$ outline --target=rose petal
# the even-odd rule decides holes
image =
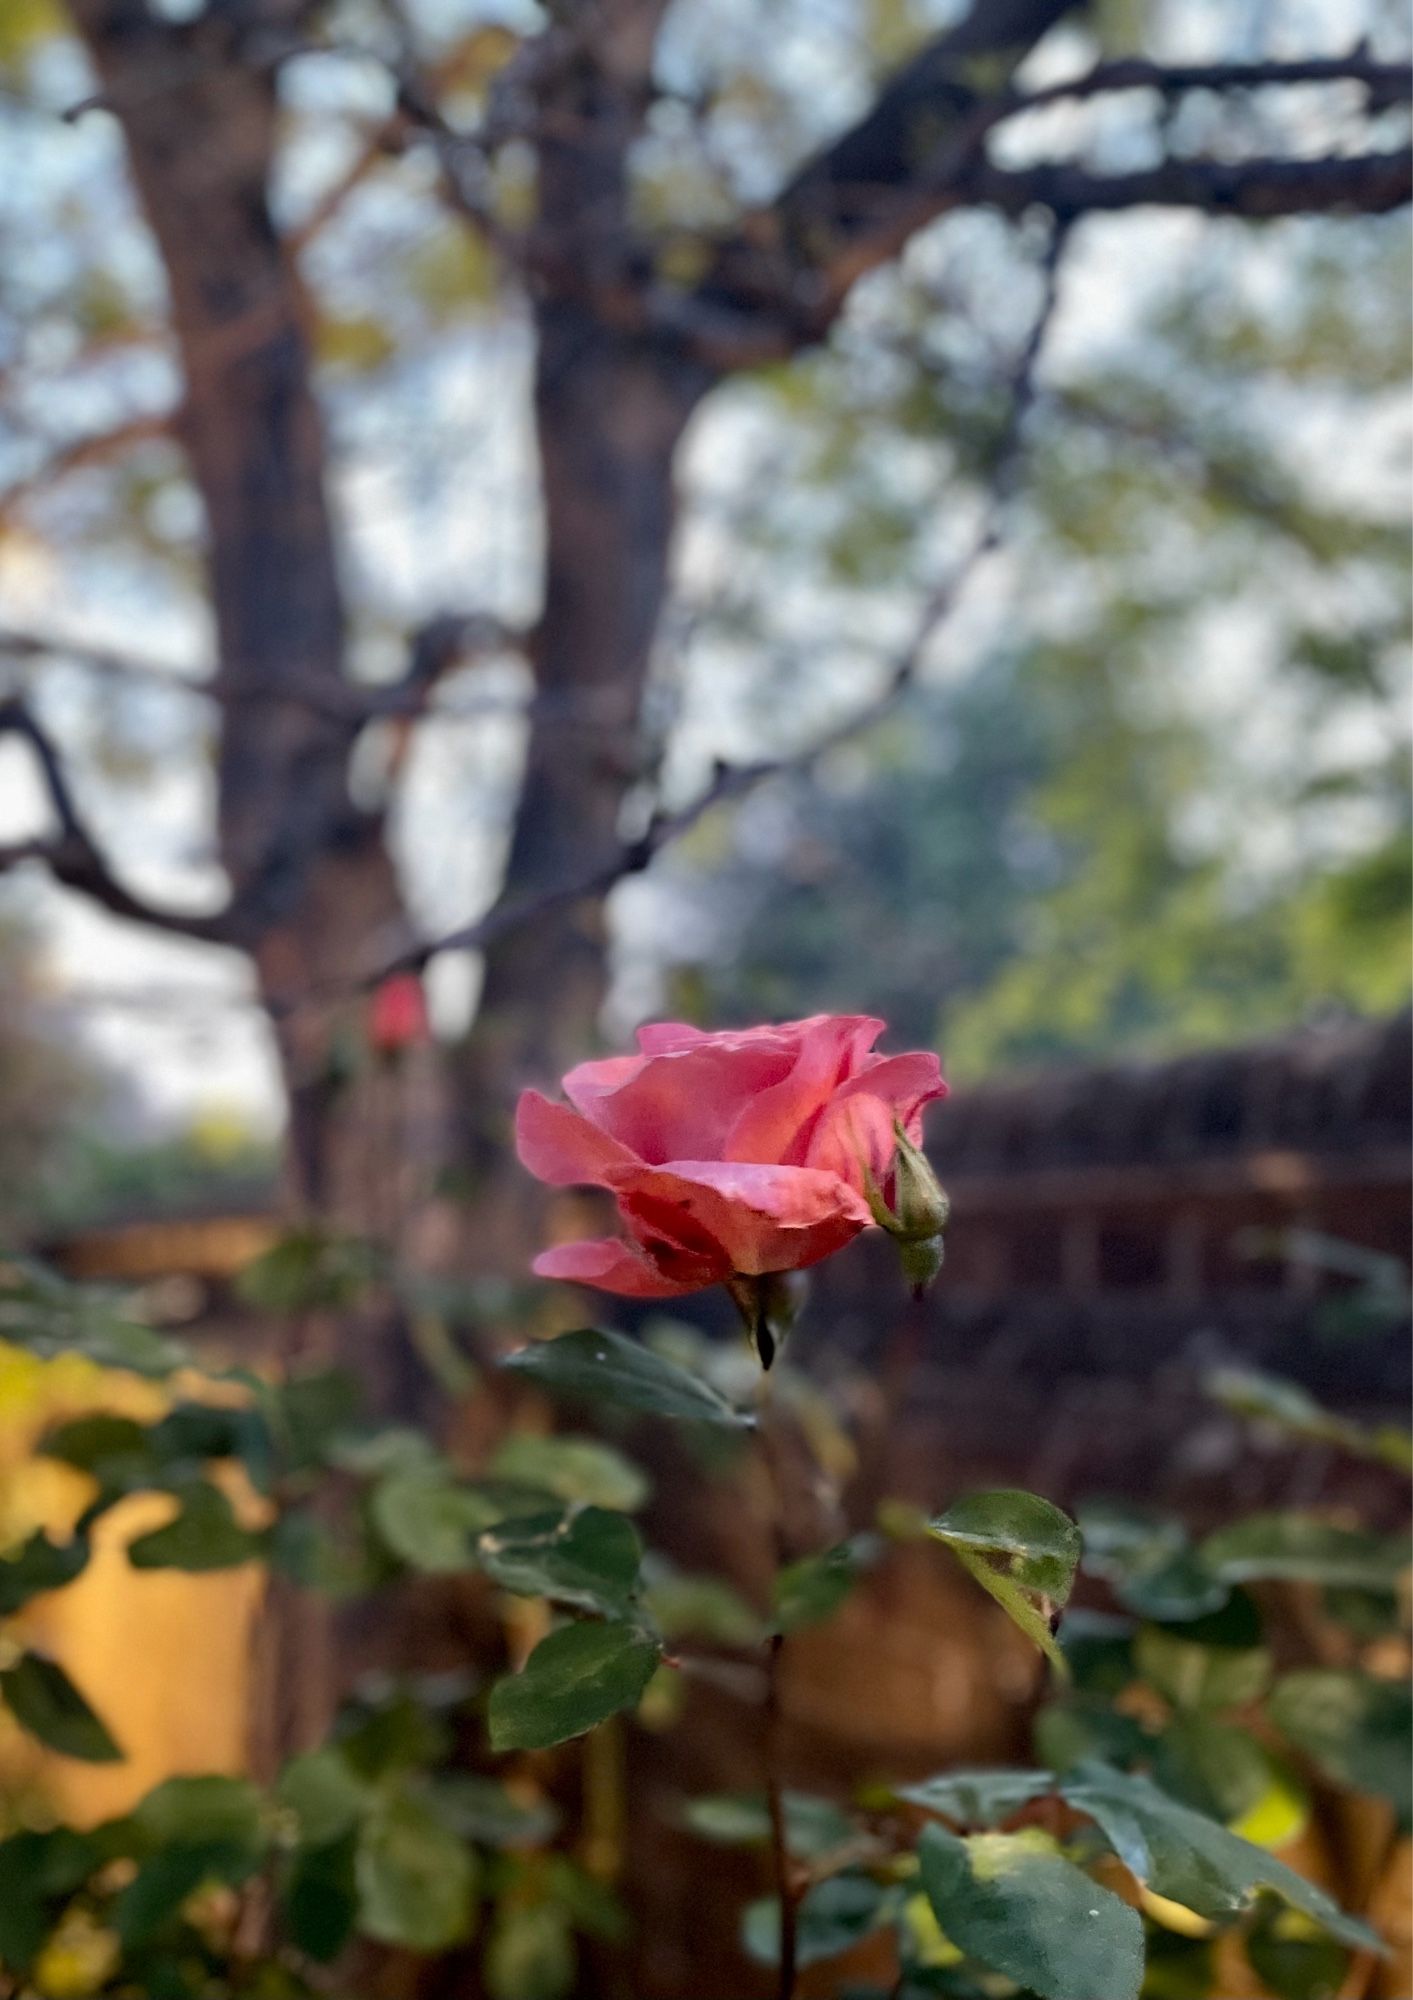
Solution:
[[[623,1059],[622,1064],[585,1064],[565,1078],[566,1093],[585,1116],[639,1158],[658,1165],[672,1158],[719,1157],[728,1133],[746,1108],[786,1074],[792,1057],[789,1049],[763,1039],[731,1048],[712,1037],[666,1054]]]
[[[840,1085],[858,1070],[885,1023],[872,1017],[820,1016],[790,1025],[798,1037],[796,1059],[788,1075],[775,1086],[757,1093],[732,1127],[724,1150],[729,1161],[803,1164],[813,1122]]]
[[[880,1191],[893,1171],[896,1143],[893,1106],[866,1091],[851,1089],[840,1093],[824,1108],[811,1136],[805,1163],[809,1168],[834,1174],[862,1193],[865,1167]]]
[[[605,1186],[609,1170],[632,1163],[634,1156],[617,1141],[594,1126],[576,1110],[554,1103],[533,1090],[526,1090],[519,1099],[516,1116],[516,1143],[519,1159],[535,1177],[552,1186],[588,1185]]]
[[[617,1169],[610,1179],[628,1228],[641,1241],[649,1231],[661,1230],[666,1216],[677,1239],[696,1249],[712,1242],[720,1247],[724,1269],[752,1275],[807,1266],[839,1249],[872,1220],[862,1196],[834,1174],[796,1167],[720,1161],[675,1161],[664,1167]]]
[[[578,1241],[556,1246],[540,1253],[534,1260],[532,1270],[540,1276],[588,1285],[624,1296],[654,1298],[677,1296],[700,1288],[699,1280],[681,1282],[665,1276],[627,1242],[609,1238]]]
[[[892,1107],[893,1115],[908,1129],[924,1105],[948,1096],[948,1087],[941,1074],[939,1058],[931,1051],[915,1051],[888,1057],[872,1058],[840,1089],[839,1097],[846,1098],[852,1093],[863,1092],[882,1099]]]

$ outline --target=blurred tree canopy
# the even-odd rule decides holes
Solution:
[[[850,0],[844,5],[483,0],[25,0],[4,13],[0,134],[34,166],[1,190],[0,755],[8,775],[0,866],[49,875],[61,957],[101,1013],[106,978],[186,979],[262,1022],[265,1071],[290,1107],[292,1191],[363,1226],[369,995],[389,971],[433,967],[447,1034],[418,1187],[496,1184],[510,1095],[583,1054],[609,995],[620,1016],[659,1000],[665,976],[712,1011],[876,1005],[963,1071],[1074,1050],[1215,1039],[1330,1005],[1383,1008],[1401,1000],[1407,795],[1397,697],[1404,600],[1399,380],[1406,363],[1407,29],[1392,6],[1065,5],[1065,0]],[[139,1075],[164,1070],[175,1046],[150,1019],[125,1030]],[[229,1061],[214,1028],[187,1063],[191,1092]],[[519,1261],[521,1224],[488,1227],[487,1253]]]
[[[1238,1040],[1332,1008],[1378,1013],[1407,1001],[1413,897],[1407,694],[1408,566],[1402,477],[1410,251],[1401,226],[1296,223],[1260,257],[1235,239],[1180,254],[1137,324],[1095,364],[1056,369],[1036,400],[1005,615],[949,671],[815,784],[749,806],[726,841],[704,834],[670,879],[693,913],[673,980],[681,1004],[741,1017],[863,1003],[916,1039],[936,1038],[958,1074],[1065,1055]],[[870,592],[889,576],[908,586],[932,521],[893,473],[921,449],[949,464],[949,497],[983,473],[1004,421],[981,348],[958,366],[952,322],[938,319],[935,282],[897,283],[886,310],[908,334],[881,380],[874,356],[844,349],[771,385],[794,488],[818,502],[781,511],[766,484],[735,526],[745,547],[768,551],[757,593],[740,592],[738,646],[769,630],[777,575],[797,573],[865,630]],[[972,259],[994,284],[995,244]]]

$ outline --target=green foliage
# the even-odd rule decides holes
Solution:
[[[922,1883],[945,1935],[962,1950],[1047,2000],[1137,2000],[1143,1975],[1142,1925],[1137,1913],[1065,1858],[1051,1838],[1037,1829],[1011,1834],[979,1834],[963,1840],[934,1825],[925,1828],[918,1846]]]
[[[499,1585],[520,1595],[539,1596],[611,1618],[625,1614],[636,1585],[643,1547],[633,1525],[621,1514],[592,1506],[556,1514],[509,1521],[482,1534],[476,1547],[480,1565]]]
[[[1397,1808],[1402,1825],[1413,1823],[1413,1699],[1406,1681],[1386,1681],[1352,1670],[1306,1669],[1285,1674],[1274,1687],[1268,1705],[1268,1716],[1288,1742],[1334,1783],[1388,1798]]]
[[[121,1759],[123,1753],[102,1722],[58,1662],[30,1650],[0,1672],[0,1699],[22,1727],[50,1748],[66,1756],[88,1762],[109,1762]]]
[[[773,1594],[776,1628],[786,1635],[806,1625],[827,1620],[836,1612],[879,1553],[881,1545],[876,1537],[861,1534],[821,1554],[803,1558],[781,1569],[774,1582]]]
[[[1075,1523],[1049,1502],[1025,1492],[1003,1491],[965,1496],[928,1524],[928,1532],[952,1550],[962,1564],[1063,1674],[1068,1665],[1055,1639],[1051,1623],[1068,1600],[1081,1550],[1081,1535]]]
[[[360,1926],[371,1938],[423,1952],[439,1952],[466,1940],[474,1923],[477,1876],[473,1852],[424,1805],[413,1797],[396,1795],[378,1800],[362,1822],[354,1860]]]
[[[706,1383],[668,1359],[620,1334],[599,1330],[581,1330],[529,1345],[509,1356],[503,1365],[556,1395],[575,1401],[604,1401],[626,1409],[715,1426],[736,1427],[751,1421]]]
[[[849,1949],[897,1913],[900,1897],[864,1875],[847,1870],[820,1883],[808,1892],[797,1907],[798,1962],[803,1968],[829,1959]],[[780,1950],[780,1911],[777,1899],[767,1898],[749,1905],[742,1919],[742,1945],[748,1955],[762,1964],[776,1964]]]
[[[545,1748],[577,1736],[624,1709],[636,1705],[658,1665],[659,1646],[636,1627],[619,1619],[600,1624],[566,1625],[539,1642],[520,1673],[500,1680],[492,1691],[488,1715],[491,1748],[496,1751]]]

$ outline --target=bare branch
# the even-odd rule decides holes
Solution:
[[[1040,205],[1062,220],[1144,206],[1180,207],[1254,218],[1346,212],[1373,214],[1389,212],[1413,199],[1413,150],[1399,149],[1357,155],[1299,159],[1261,157],[1240,161],[1219,161],[1201,158],[1169,158],[1153,168],[1126,175],[1103,175],[1070,165],[1043,165],[1028,169],[1003,169],[984,163],[970,170],[939,207],[962,201],[993,206],[1013,216]]]
[[[0,492],[0,526],[31,499],[77,471],[119,457],[132,448],[170,435],[174,424],[171,412],[139,414],[104,432],[83,435],[59,445],[44,463]]]
[[[238,943],[229,912],[205,916],[159,908],[134,895],[117,880],[78,808],[58,748],[26,706],[15,697],[0,701],[0,736],[14,735],[28,744],[40,768],[59,827],[57,838],[0,845],[0,873],[31,859],[44,862],[58,882],[89,897],[112,914],[191,939],[214,944]]]
[[[369,991],[398,971],[420,971],[434,957],[449,950],[477,951],[565,906],[604,897],[623,880],[645,871],[660,852],[684,837],[717,808],[738,801],[773,779],[807,777],[830,756],[882,723],[914,685],[930,645],[1002,538],[1006,507],[1013,494],[1024,425],[1035,398],[1035,370],[1057,306],[1059,271],[1068,231],[1062,223],[1055,228],[1041,267],[1044,284],[1039,310],[1010,374],[1011,410],[991,470],[987,506],[969,548],[924,599],[913,629],[872,698],[800,751],[747,764],[719,765],[709,784],[683,808],[655,810],[638,837],[616,844],[607,855],[550,888],[498,903],[480,919],[385,960],[353,982],[353,991]],[[272,1003],[274,1013],[294,1013],[335,996],[331,993],[311,993]]]

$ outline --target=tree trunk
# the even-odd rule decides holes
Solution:
[[[685,427],[713,378],[680,355],[608,330],[579,305],[556,301],[539,310],[535,410],[542,474],[546,553],[543,613],[531,650],[538,697],[502,894],[511,903],[552,888],[614,853],[621,839],[624,800],[645,771],[641,717],[654,646],[666,598],[677,504],[673,461]],[[605,921],[601,899],[557,906],[501,938],[487,952],[481,1003],[458,1076],[459,1151],[473,1178],[475,1248],[501,1270],[523,1272],[538,1206],[533,1184],[507,1158],[508,1114],[516,1093],[526,1083],[548,1084],[590,1050],[607,984]]]

